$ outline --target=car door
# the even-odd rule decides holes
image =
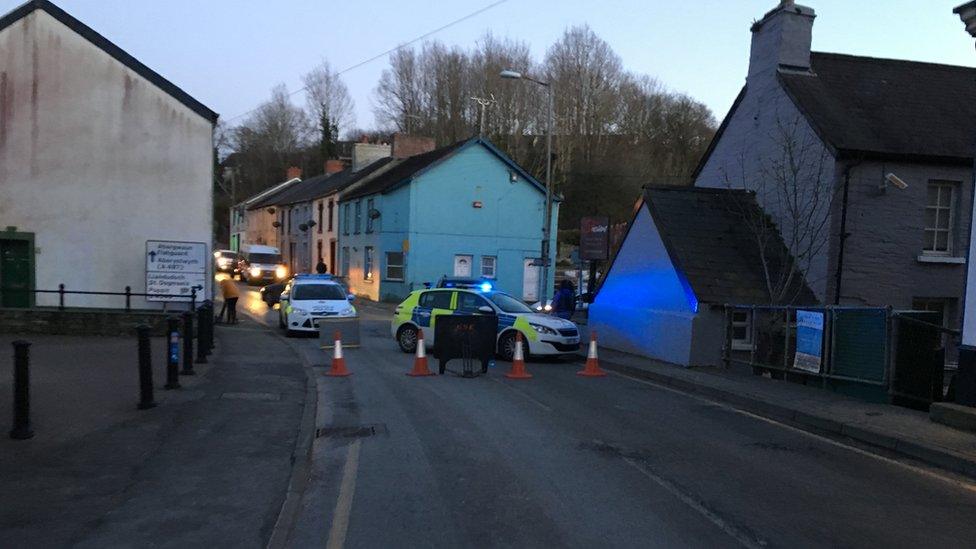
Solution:
[[[437,317],[445,314],[449,315],[453,313],[455,306],[455,292],[447,290],[433,290],[422,293],[413,314],[413,320],[418,326],[425,330],[424,336],[426,341],[433,345],[434,341],[434,333]]]
[[[485,306],[492,307],[485,298],[475,293],[474,292],[457,292],[456,304],[455,310],[463,314],[486,314],[478,309]]]

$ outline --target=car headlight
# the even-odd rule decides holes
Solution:
[[[305,309],[297,308],[292,307],[289,311],[289,313],[294,314],[299,316],[303,316],[307,314],[307,312]]]
[[[275,274],[276,278],[280,279],[284,279],[286,276],[288,272],[287,268],[284,266],[278,266],[275,270]]]
[[[530,323],[530,325],[537,333],[551,335],[558,335],[556,331],[548,327],[538,324]]]
[[[352,307],[339,311],[338,316],[343,317],[351,317],[356,315],[356,309]]]
[[[261,273],[261,269],[258,267],[252,267],[249,271],[250,276],[255,277],[260,277]]]
[[[226,258],[222,258],[218,259],[218,265],[222,267],[226,267],[230,262],[230,260]]]

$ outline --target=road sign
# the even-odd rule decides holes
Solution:
[[[582,217],[580,223],[580,257],[584,260],[604,260],[608,259],[609,253],[609,217],[590,216],[592,217]]]
[[[149,240],[146,244],[146,293],[165,295],[147,297],[147,301],[190,301],[189,294],[195,289],[201,299],[206,285],[208,258],[207,244],[200,242],[188,242]]]

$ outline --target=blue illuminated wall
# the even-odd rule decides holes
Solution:
[[[699,305],[692,288],[682,274],[676,269],[647,208],[642,206],[638,211],[628,234],[589,312],[589,324],[592,330],[596,330],[602,346],[637,354],[681,365],[693,364],[692,350],[694,341],[695,320]]]

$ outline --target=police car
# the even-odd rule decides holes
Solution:
[[[404,353],[412,353],[416,350],[418,330],[424,329],[425,345],[436,345],[434,330],[438,316],[458,314],[495,314],[498,318],[497,351],[504,360],[511,360],[515,349],[516,332],[522,332],[524,349],[527,354],[539,356],[548,356],[574,353],[579,349],[580,337],[578,328],[573,322],[548,315],[535,313],[521,301],[505,293],[494,290],[489,282],[480,282],[475,285],[455,285],[414,291],[396,308],[391,326],[391,333]]]
[[[279,326],[287,330],[288,336],[301,332],[317,332],[319,320],[326,318],[352,318],[357,316],[357,312],[351,302],[355,297],[347,294],[343,285],[329,275],[298,274],[285,287],[280,296],[279,315]]]

